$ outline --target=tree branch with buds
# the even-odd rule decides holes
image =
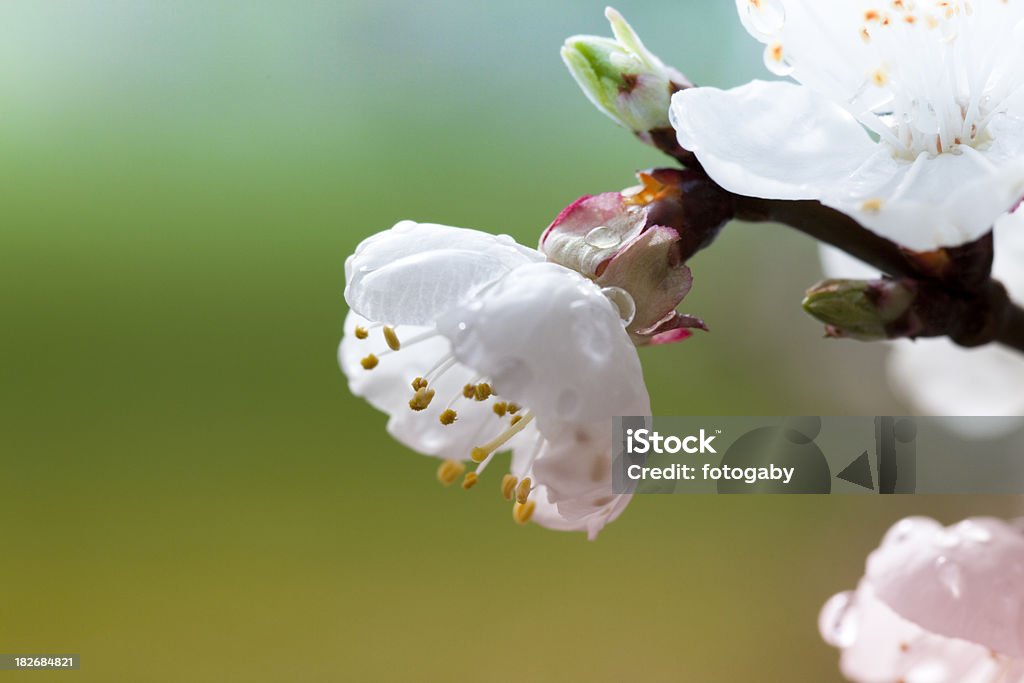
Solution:
[[[825,281],[809,289],[804,304],[805,311],[827,325],[827,336],[865,340],[930,337],[948,337],[965,348],[998,343],[1024,353],[1024,309],[1011,299],[1005,286],[992,278],[994,250],[992,230],[971,243],[924,252],[909,250],[871,230],[849,215],[815,200],[766,199],[742,195],[726,190],[707,173],[693,152],[682,146],[669,120],[670,100],[674,94],[695,87],[678,71],[666,66],[646,48],[618,12],[607,10],[615,40],[582,36],[568,39],[561,55],[588,98],[603,112],[637,137],[676,160],[684,169],[656,169],[641,173],[650,224],[669,227],[678,231],[681,258],[686,261],[698,251],[710,246],[725,224],[734,218],[745,222],[782,224],[839,249],[879,270],[887,276],[877,281]]]

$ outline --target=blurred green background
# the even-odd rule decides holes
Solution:
[[[557,47],[573,32],[606,33],[601,3],[581,0],[261,2],[8,0],[0,5],[2,382],[0,448],[0,653],[80,653],[79,673],[0,672],[0,679],[44,681],[634,680],[747,681],[838,680],[836,653],[817,637],[817,609],[832,592],[855,586],[866,554],[900,515],[925,512],[949,521],[971,513],[1009,514],[1018,503],[1010,499],[752,498],[641,497],[596,541],[513,524],[492,480],[467,493],[437,486],[434,462],[402,450],[384,434],[384,417],[349,395],[334,358],[343,318],[343,260],[361,239],[406,217],[509,233],[530,244],[562,207],[581,194],[627,187],[636,169],[664,162],[590,108],[560,64]],[[697,284],[682,309],[706,317],[714,333],[642,354],[657,414],[898,414],[902,408],[887,392],[877,349],[822,341],[819,327],[798,311],[802,290],[819,277],[813,244],[778,227],[736,225],[693,263]],[[739,31],[732,3],[625,1],[619,6],[652,48],[700,83],[732,85],[762,74],[759,46]]]

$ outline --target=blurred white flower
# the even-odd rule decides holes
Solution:
[[[967,350],[944,338],[889,341],[888,374],[893,390],[923,414],[961,416],[1021,416],[1024,412],[1024,355],[994,344]],[[997,221],[994,233],[995,253],[993,276],[1004,283],[1014,301],[1024,301],[1024,208]],[[875,279],[880,275],[877,271],[835,248],[825,245],[820,248],[823,269],[829,278]],[[1019,419],[1000,424],[991,422],[975,423],[967,421],[950,424],[959,433],[969,432],[972,426],[1001,427],[1007,433],[1019,426]]]
[[[899,0],[881,3],[865,0],[735,0],[743,26],[765,46],[765,62],[775,74],[792,76],[798,83],[756,81],[735,89],[693,88],[674,94],[670,114],[681,145],[694,152],[711,177],[726,189],[747,196],[793,200],[816,200],[850,215],[871,230],[916,252],[973,242],[1020,199],[1024,185],[1024,3],[1001,0]]]
[[[907,518],[896,524],[888,533],[879,548],[868,557],[866,574],[855,590],[836,595],[825,604],[818,622],[824,640],[842,650],[840,668],[848,679],[862,683],[1019,683],[1024,680],[1024,536],[1019,528],[999,520],[985,518],[969,519],[947,528],[928,518]]]
[[[512,472],[501,481],[502,494],[514,502],[513,515],[518,522],[534,521],[548,528],[585,531],[592,537],[623,510],[630,496],[612,494],[612,416],[649,414],[650,408],[639,360],[620,313],[599,286],[570,269],[545,261],[542,253],[516,244],[511,238],[464,229],[406,222],[366,239],[346,262],[346,299],[350,307],[338,358],[352,391],[389,415],[388,432],[411,449],[443,459],[437,476],[448,485],[464,474],[467,462],[477,463],[476,470],[465,475],[463,486],[471,489],[498,451],[513,451]]]

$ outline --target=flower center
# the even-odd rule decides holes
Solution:
[[[462,488],[467,491],[476,485],[484,471],[500,449],[526,428],[534,419],[533,413],[512,402],[500,400],[492,385],[481,377],[476,377],[454,394],[436,417],[442,426],[458,428],[459,416],[456,408],[461,400],[482,403],[494,399],[491,412],[501,425],[501,431],[488,441],[471,449],[465,456],[477,465],[474,471],[466,472],[464,461],[457,459],[449,459],[442,462],[437,471],[437,479],[446,486],[453,484],[459,477],[463,477]],[[435,338],[440,335],[433,330],[420,333],[403,341],[395,327],[377,323],[368,327],[357,326],[353,332],[357,340],[364,341],[370,338],[371,333],[380,328],[387,349],[366,355],[360,362],[365,371],[371,371],[387,360],[387,356],[398,353],[416,344]],[[437,393],[435,387],[443,376],[457,366],[457,360],[450,352],[421,376],[417,376],[410,381],[412,395],[408,403],[409,409],[418,413],[426,411],[432,405]],[[501,482],[501,491],[506,500],[513,501],[513,519],[523,525],[531,519],[537,504],[529,498],[534,486],[528,476],[520,480],[509,473]],[[540,433],[524,471],[528,471],[544,444]]]
[[[801,2],[799,22],[786,14],[783,0],[750,0],[748,12],[752,24],[771,38],[765,53],[765,64],[778,75],[788,75],[836,100],[892,149],[894,156],[913,159],[922,154],[956,153],[961,146],[982,147],[993,139],[987,125],[1024,83],[1024,61],[1021,49],[1022,29],[1020,8],[1007,0],[899,0],[841,3],[846,7],[833,7],[833,3]],[[811,46],[831,53],[812,60]]]

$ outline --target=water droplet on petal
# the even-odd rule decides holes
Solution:
[[[634,321],[636,314],[636,304],[634,299],[626,290],[616,287],[606,287],[601,290],[604,295],[616,308],[619,314],[620,319],[624,327],[628,327]]]
[[[945,557],[939,557],[936,562],[939,580],[950,592],[954,598],[960,598],[962,590],[962,571],[957,564]]]
[[[819,617],[819,630],[824,640],[829,644],[835,647],[844,648],[851,646],[856,642],[858,633],[857,612],[853,598],[853,591],[849,591],[832,596],[823,607]]]
[[[941,527],[938,523],[928,518],[920,517],[910,517],[900,521],[889,530],[882,541],[882,546],[900,544],[910,539],[915,535],[935,531]]]
[[[747,11],[751,26],[760,33],[771,35],[782,29],[786,19],[786,12],[781,0],[750,0],[747,5]]]
[[[599,249],[609,249],[617,247],[622,242],[614,230],[606,226],[599,226],[589,231],[585,237],[585,242],[590,246]]]
[[[963,537],[970,541],[984,544],[992,540],[992,535],[987,529],[980,525],[969,520],[965,520],[958,525],[958,528]]]

